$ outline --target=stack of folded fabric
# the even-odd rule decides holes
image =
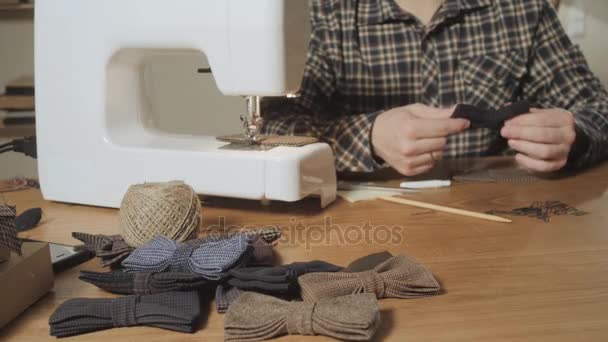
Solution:
[[[109,292],[121,294],[151,294],[175,291],[187,291],[200,289],[210,282],[202,276],[191,273],[167,272],[153,273],[128,273],[120,271],[106,272],[97,272],[81,271],[79,279],[92,284]]]
[[[195,331],[200,317],[200,305],[198,293],[194,291],[187,292],[168,292],[159,294],[127,296],[113,299],[99,298],[90,299],[86,298],[78,298],[69,300],[60,305],[49,319],[51,336],[64,337],[117,327],[144,326],[150,326],[182,332],[191,333]]]

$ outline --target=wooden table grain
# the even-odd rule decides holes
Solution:
[[[433,271],[445,291],[439,296],[410,300],[385,299],[380,301],[382,325],[375,341],[515,341],[604,341],[608,333],[608,164],[574,176],[525,184],[497,183],[455,184],[450,188],[426,191],[408,198],[482,212],[494,209],[508,210],[529,205],[534,201],[559,200],[588,212],[585,216],[554,216],[549,223],[526,217],[514,217],[511,224],[497,223],[408,207],[382,201],[350,203],[340,200],[324,210],[318,209],[318,200],[308,199],[294,204],[276,203],[265,205],[258,202],[223,199],[206,199],[203,205],[203,226],[216,228],[221,225],[238,227],[276,225],[283,229],[284,236],[277,248],[279,263],[320,259],[344,266],[357,257],[384,250],[410,255],[424,263]],[[42,207],[45,213],[41,226],[21,235],[26,238],[69,244],[78,243],[70,237],[73,231],[108,234],[119,233],[117,210],[65,204],[44,201],[38,190],[2,194],[1,199],[17,206],[19,211],[32,207]],[[57,275],[53,291],[0,331],[0,341],[39,341],[56,340],[49,336],[48,317],[61,302],[73,297],[109,297],[113,296],[77,279],[79,270],[102,270],[96,259]],[[221,341],[223,337],[223,320],[210,303],[199,331],[191,335],[143,327],[113,329],[65,339],[65,341]],[[328,341],[328,338],[287,336],[279,341]]]

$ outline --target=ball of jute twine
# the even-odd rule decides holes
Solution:
[[[142,246],[157,236],[163,236],[181,242],[186,241],[198,235],[202,217],[202,212],[200,202],[196,193],[189,185],[179,181],[162,183],[144,183],[130,186],[122,201],[120,211],[120,225],[124,240],[132,247]]]

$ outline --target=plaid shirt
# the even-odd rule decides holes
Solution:
[[[336,155],[336,166],[339,171],[372,171],[384,166],[373,157],[370,141],[371,128],[378,113],[392,108],[417,103],[438,107],[447,107],[460,103],[472,104],[488,109],[496,109],[510,102],[526,99],[539,108],[562,108],[574,113],[578,134],[577,142],[584,141],[584,148],[570,155],[569,167],[581,167],[595,163],[607,157],[608,147],[608,94],[590,70],[581,51],[567,37],[551,4],[546,0],[445,0],[428,26],[402,10],[393,0],[311,0],[313,32],[300,97],[295,99],[270,98],[264,101],[265,133],[313,135],[330,144]],[[472,129],[462,133],[450,136],[444,154],[446,158],[473,157],[508,152],[507,144],[498,130]]]

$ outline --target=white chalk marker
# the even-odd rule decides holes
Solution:
[[[414,189],[425,189],[434,188],[447,187],[451,186],[451,181],[449,180],[428,180],[424,181],[418,181],[402,182],[400,185],[401,188]]]

